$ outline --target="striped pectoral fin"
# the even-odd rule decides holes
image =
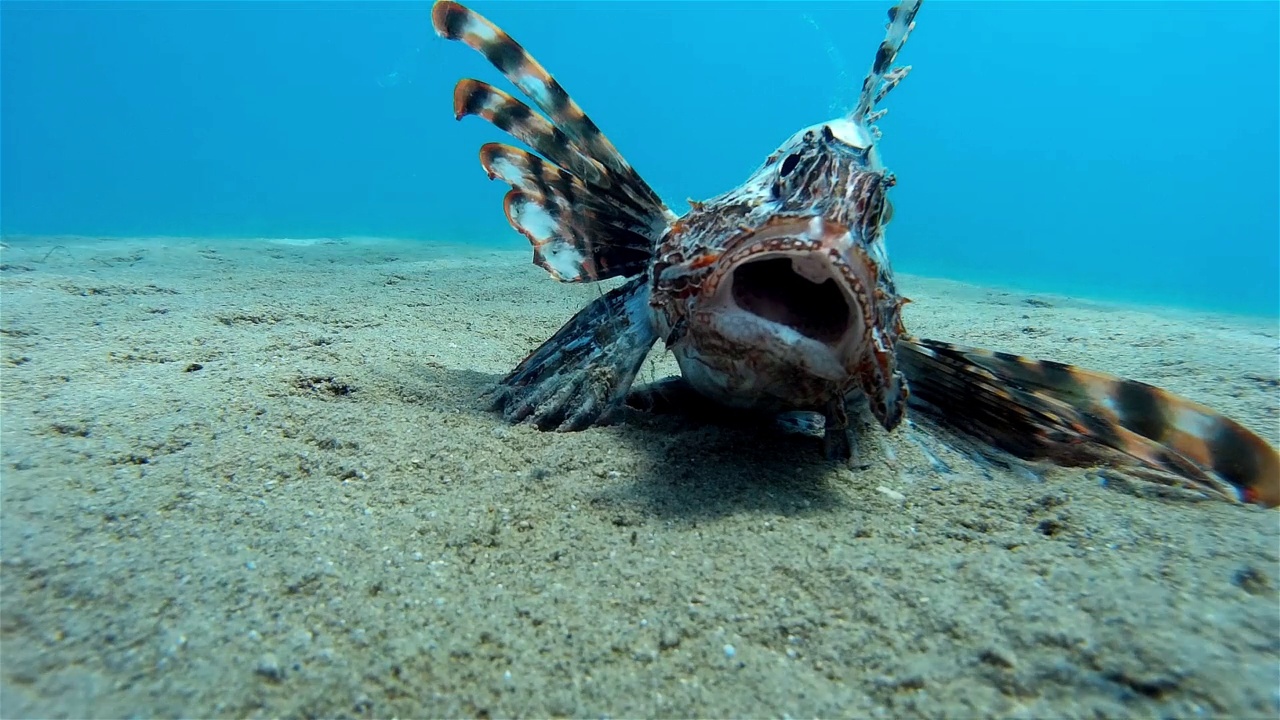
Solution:
[[[1076,367],[924,339],[903,339],[898,342],[899,355],[912,390],[913,406],[943,423],[1021,457],[1045,459],[1071,465],[1106,463],[1149,471],[1143,474],[1233,499],[1273,507],[1280,505],[1280,454],[1264,440],[1235,421],[1204,406],[1150,385]]]
[[[621,155],[613,145],[549,72],[508,34],[479,14],[451,0],[437,0],[433,7],[433,27],[442,38],[461,41],[481,54],[540,108],[578,153],[600,164],[614,176],[608,182],[621,186],[637,200],[649,205],[659,216],[669,212],[656,194]]]
[[[508,374],[491,394],[493,404],[509,422],[527,422],[545,430],[575,431],[607,420],[623,405],[638,371],[658,335],[651,322],[648,305],[648,287],[643,277],[639,277],[594,300]]]
[[[491,179],[501,179],[512,187],[503,204],[510,224],[534,245],[534,262],[562,282],[589,282],[611,277],[637,275],[648,266],[653,246],[642,220],[624,202],[610,203],[568,171],[535,155],[507,145],[492,143],[481,147],[481,162]]]
[[[516,98],[481,81],[464,78],[454,89],[454,112],[459,119],[471,114],[485,119],[535,150],[542,158],[504,145],[490,144],[481,149],[482,162],[492,178],[501,177],[516,189],[506,197],[508,218],[535,246],[534,262],[565,282],[586,282],[641,273],[674,216],[559,85],[519,44],[483,17],[454,2],[442,0],[433,7],[434,29],[445,38],[459,40],[480,52],[549,116],[543,116]]]
[[[468,115],[475,115],[489,122],[527,145],[557,166],[579,178],[583,183],[598,187],[608,187],[611,181],[605,168],[576,149],[566,135],[542,116],[514,97],[486,83],[472,79],[463,79],[455,86],[454,103],[455,116],[459,119]]]
[[[1271,507],[1280,506],[1280,453],[1256,434],[1234,420],[1200,404],[1160,388],[1145,383],[1050,361],[1037,361],[1004,353],[973,353],[974,358],[994,373],[1002,374],[1039,392],[1060,398],[1078,408],[1099,436],[1115,443],[1116,447],[1154,467],[1185,475],[1201,473],[1216,485],[1219,492],[1234,498]],[[1194,469],[1185,467],[1188,460]]]

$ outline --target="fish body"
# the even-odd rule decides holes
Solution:
[[[902,305],[884,244],[893,211],[888,193],[897,181],[879,155],[881,103],[911,69],[894,64],[913,28],[921,0],[903,0],[890,9],[887,27],[853,109],[844,116],[801,129],[781,144],[741,185],[677,215],[656,194],[547,70],[499,27],[453,0],[437,0],[432,25],[443,38],[462,41],[488,58],[538,109],[480,80],[464,79],[454,89],[455,116],[479,115],[533,150],[489,142],[479,152],[486,173],[512,186],[503,203],[508,220],[534,247],[534,262],[563,283],[625,278],[625,282],[591,302],[498,383],[490,398],[506,420],[567,432],[610,421],[624,409],[677,401],[764,412],[810,411],[822,414],[827,455],[847,460],[852,452],[848,413],[865,408],[887,430],[897,429],[909,411],[1013,455],[1075,465],[1102,463],[1143,472],[1154,479],[1270,506],[1280,505],[1280,454],[1250,431],[1211,410],[1150,386],[1070,366],[912,337],[902,325]],[[674,354],[682,375],[645,388],[631,388],[642,363],[658,341]]]
[[[808,410],[823,412],[829,432],[846,431],[845,402],[851,394],[862,393],[878,421],[888,430],[900,424],[906,408],[907,386],[896,366],[895,343],[902,334],[901,305],[884,245],[884,224],[893,177],[880,167],[868,128],[843,120],[804,129],[782,145],[743,186],[699,204],[673,225],[660,242],[649,277],[652,305],[667,348],[674,353],[685,381],[700,394],[727,407],[777,411]],[[846,438],[828,437],[829,447],[845,453]]]

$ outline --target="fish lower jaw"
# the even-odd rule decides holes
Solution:
[[[721,355],[725,365],[746,364],[754,367],[755,371],[781,375],[796,374],[820,378],[842,384],[857,364],[852,352],[860,333],[853,326],[846,328],[845,333],[833,342],[818,340],[787,324],[770,320],[742,309],[726,308],[703,316],[696,332],[691,332],[690,341],[699,347],[699,355],[715,364],[710,356]]]
[[[769,252],[733,267],[711,293],[699,299],[690,316],[690,339],[706,355],[722,355],[727,358],[748,357],[755,364],[771,367],[773,373],[798,373],[835,382],[844,382],[867,354],[864,299],[824,250],[798,252]]]

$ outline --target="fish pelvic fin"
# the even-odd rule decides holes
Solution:
[[[1190,488],[1234,501],[1280,507],[1280,453],[1251,430],[1207,407],[1152,385],[1069,365],[926,339],[901,338],[896,348],[911,389],[912,410],[1023,459],[1043,459],[1066,465],[1108,465],[1150,480]]]
[[[656,244],[676,217],[564,89],[519,43],[481,15],[452,0],[437,0],[432,12],[434,30],[443,38],[460,41],[481,53],[546,115],[542,115],[518,99],[486,83],[463,78],[453,92],[455,117],[480,116],[533,149],[540,157],[506,146],[485,145],[480,158],[491,178],[501,178],[513,186],[504,203],[510,224],[534,244],[534,262],[563,282],[590,282],[617,276],[633,276],[645,270]],[[521,158],[499,169],[492,163]]]

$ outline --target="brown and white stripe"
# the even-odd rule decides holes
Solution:
[[[1147,384],[1073,366],[926,339],[903,338],[898,343],[899,355],[912,390],[913,407],[1005,451],[1026,459],[1045,459],[1064,465],[1105,464],[1147,471],[1144,476],[1191,487],[1233,500],[1273,507],[1280,506],[1280,455],[1266,441],[1237,422],[1195,402]]]

